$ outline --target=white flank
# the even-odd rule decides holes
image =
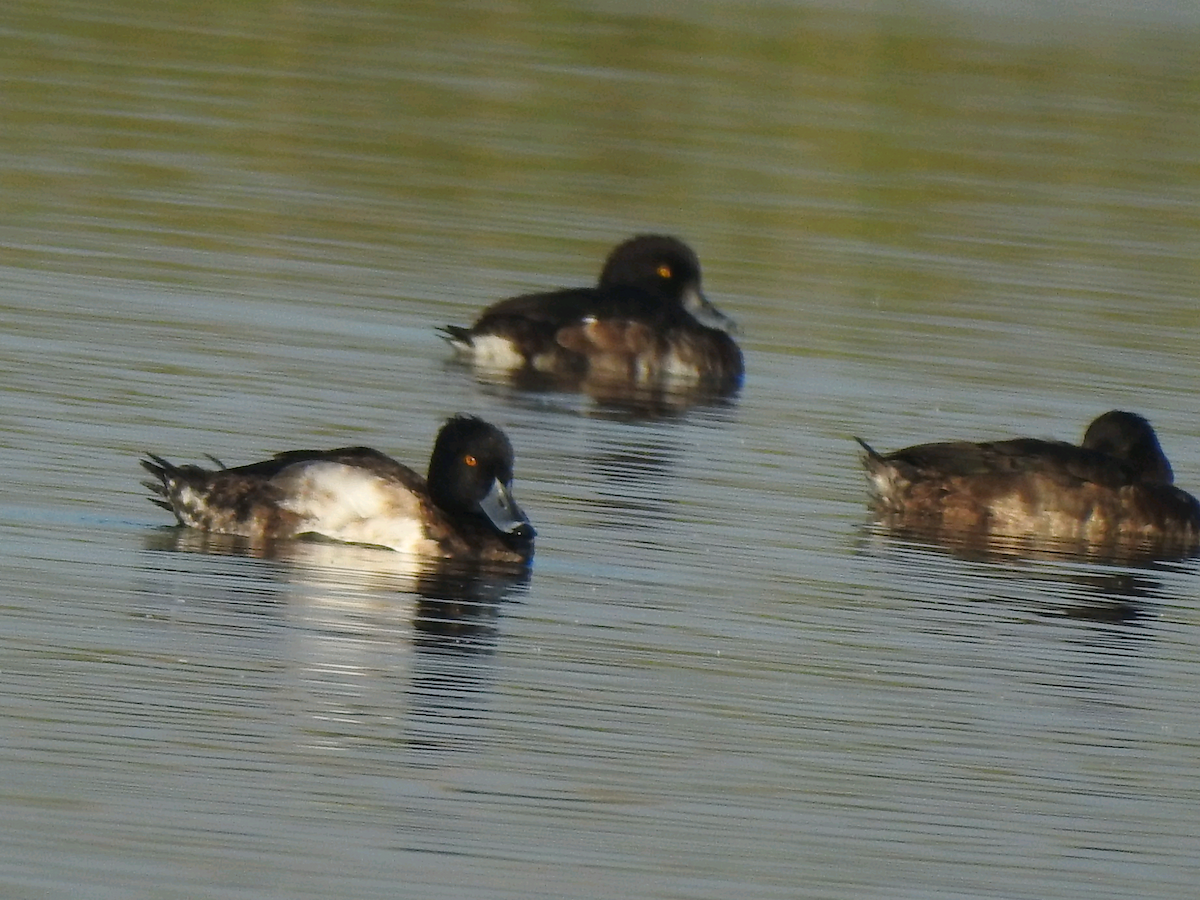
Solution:
[[[280,506],[301,516],[304,521],[297,531],[314,533],[338,540],[387,547],[403,552],[428,554],[439,552],[436,543],[427,537],[422,523],[416,517],[421,507],[403,486],[355,467],[333,462],[315,462],[295,466],[285,490],[287,498]]]

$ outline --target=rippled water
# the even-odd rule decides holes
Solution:
[[[896,7],[698,3],[646,13],[636,6],[281,4],[77,4],[59,0],[4,13],[5,128],[0,130],[0,332],[5,489],[0,499],[0,699],[6,724],[0,759],[0,895],[24,898],[474,897],[835,898],[1179,898],[1200,882],[1197,561],[1137,565],[956,553],[887,533],[870,522],[852,435],[886,449],[937,438],[1078,437],[1101,410],[1133,408],[1153,420],[1183,488],[1200,491],[1197,277],[1200,254],[1200,17],[1165,0],[1130,17],[1067,4],[1035,19],[1023,4]],[[137,454],[247,462],[285,447],[373,444],[422,470],[439,423],[456,410],[480,413],[505,429],[517,449],[517,497],[540,531],[529,578],[455,571],[416,575],[385,550],[301,543],[260,559],[230,541],[177,532],[145,498]],[[701,254],[709,297],[741,323],[748,375],[740,396],[696,405],[632,407],[487,383],[453,362],[433,331],[511,293],[592,280],[611,244],[644,230],[680,234]]]

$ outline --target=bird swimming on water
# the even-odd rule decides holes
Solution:
[[[459,356],[481,368],[517,374],[535,373],[567,380],[590,379],[621,383],[638,388],[707,384],[726,389],[738,387],[744,372],[742,354],[731,335],[736,326],[703,295],[699,260],[691,248],[675,237],[644,234],[623,242],[610,252],[595,286],[563,289],[514,297],[487,307],[471,327],[447,326],[440,331]]]
[[[1173,472],[1150,423],[1138,414],[1114,410],[1101,415],[1089,425],[1081,444],[1026,438],[976,443],[962,441],[921,444],[882,455],[859,438],[875,508],[892,523],[928,527],[944,532],[983,534],[1091,544],[1162,544],[1183,550],[1200,545],[1200,502],[1173,484]]]
[[[283,452],[267,460],[233,468],[208,469],[193,465],[175,465],[152,453],[140,463],[155,479],[144,483],[156,496],[151,501],[173,513],[180,524],[210,532],[244,536],[259,542],[312,534],[347,542],[376,545],[422,556],[527,563],[533,555],[534,529],[512,495],[514,453],[508,439],[498,428],[476,417],[459,415],[446,422],[436,438],[426,478],[375,449],[363,447]]]

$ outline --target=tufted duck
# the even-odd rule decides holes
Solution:
[[[695,254],[683,241],[667,236],[637,236],[619,245],[609,254],[596,286],[524,295],[501,301],[486,309],[471,328],[448,326],[441,331],[460,357],[482,368],[512,373],[533,372],[573,381],[600,380],[642,388],[707,384],[726,391],[738,388],[743,374],[742,354],[730,334],[735,324],[708,301],[701,290],[700,264]]]
[[[982,443],[952,442],[917,445],[882,455],[859,439],[876,509],[894,524],[924,526],[939,530],[1097,544],[1159,544],[1192,549],[1200,542],[1200,505],[1193,496],[1172,485],[1173,473],[1149,422],[1136,414],[1112,410],[1092,422],[1080,447],[1064,442],[1024,438]]]
[[[471,560],[527,562],[532,558],[534,530],[512,496],[513,450],[502,431],[478,418],[460,415],[450,419],[439,432],[431,456],[427,480],[386,455],[370,448],[354,447],[323,451],[301,450],[285,452],[264,461],[234,468],[205,469],[194,465],[177,466],[151,453],[141,464],[156,480],[143,482],[159,497],[151,501],[173,513],[181,524],[203,530],[267,540],[313,533],[341,541],[377,545],[420,555]]]

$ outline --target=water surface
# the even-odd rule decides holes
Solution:
[[[1166,0],[1133,16],[1065,3],[1042,16],[1022,3],[909,5],[693,3],[677,7],[459,4],[78,4],[61,0],[4,14],[5,129],[0,130],[0,322],[5,490],[0,503],[0,702],[7,722],[1,756],[0,894],[34,898],[960,898],[1178,898],[1200,881],[1197,568],[1194,559],[1136,565],[1041,557],[983,558],[892,536],[870,523],[852,434],[885,449],[938,438],[1078,437],[1106,408],[1133,408],[1153,420],[1182,487],[1200,491],[1197,277],[1200,254],[1200,17]],[[243,463],[284,448],[369,443],[422,470],[440,421],[456,411],[480,413],[506,430],[517,449],[517,497],[540,531],[530,577],[413,572],[382,550],[309,543],[263,559],[229,542],[176,533],[139,485],[138,453]],[[615,407],[578,394],[516,391],[455,366],[434,331],[512,293],[591,281],[612,244],[647,230],[679,234],[701,254],[709,297],[741,323],[748,377],[738,397],[677,407]]]

